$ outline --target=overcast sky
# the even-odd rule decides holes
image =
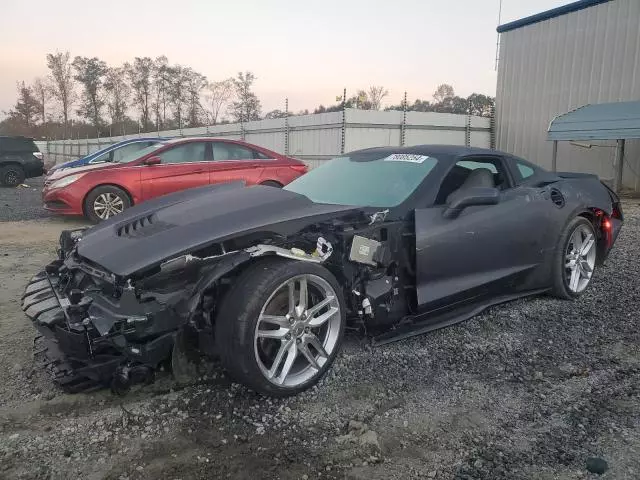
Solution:
[[[2,3],[0,19],[0,111],[10,109],[16,98],[16,82],[48,74],[44,56],[49,52],[69,50],[73,56],[97,56],[111,65],[118,65],[137,56],[167,56],[170,62],[190,66],[214,81],[235,75],[240,70],[250,70],[257,76],[255,90],[261,100],[264,112],[277,108],[284,109],[284,98],[289,97],[290,109],[295,111],[333,103],[345,86],[349,92],[375,84],[386,86],[391,93],[384,103],[399,103],[405,89],[411,102],[415,98],[429,99],[438,83],[451,83],[457,94],[465,96],[473,92],[495,95],[496,75],[494,63],[499,0],[226,0],[125,0],[94,2],[83,0],[7,0]],[[503,0],[502,23],[540,12],[570,2],[566,0]]]

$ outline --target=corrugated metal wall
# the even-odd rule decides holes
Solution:
[[[549,123],[555,116],[589,103],[600,103],[640,99],[640,0],[615,0],[507,32],[501,35],[496,104],[497,148],[521,156],[547,168],[551,166],[552,144],[545,139]],[[560,141],[558,152],[558,170],[597,173],[602,179],[613,179],[614,142],[594,142],[580,146]],[[640,141],[627,141],[626,162],[624,166],[624,186],[640,190]]]
[[[343,127],[345,131],[345,152],[368,147],[400,145],[404,112],[392,111],[387,112],[347,109],[343,120],[343,112],[334,112],[277,119],[255,121],[242,124],[230,124],[143,134],[149,136],[177,137],[182,136],[205,135],[223,138],[241,139],[244,132],[245,141],[286,154],[286,141],[288,133],[288,154],[306,161],[313,168],[320,162],[341,154]],[[427,112],[407,112],[405,130],[405,145],[436,143],[465,145],[468,132],[470,145],[488,148],[490,144],[490,118]],[[100,139],[85,139],[43,142],[36,142],[41,150],[52,160],[58,163],[78,158],[124,139],[126,137],[112,137]]]

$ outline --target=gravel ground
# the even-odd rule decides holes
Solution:
[[[165,374],[154,385],[138,388],[122,399],[107,392],[76,395],[61,394],[30,361],[32,330],[19,308],[19,297],[26,280],[52,256],[57,235],[72,222],[55,219],[4,223],[0,229],[0,365],[0,468],[0,478],[37,479],[275,478],[294,479],[336,478],[363,479],[640,479],[640,290],[637,279],[640,263],[640,203],[625,202],[626,224],[606,265],[597,271],[590,289],[578,301],[568,302],[542,297],[505,304],[460,325],[372,350],[362,339],[350,336],[334,367],[318,387],[292,399],[268,400],[227,381],[217,369],[194,385],[178,389]],[[588,472],[586,465],[591,457],[605,459],[609,469],[601,476]]]
[[[26,187],[9,188],[0,186],[0,222],[37,219],[50,217],[52,215],[42,208],[41,192],[44,184],[44,176],[27,179],[24,184]]]

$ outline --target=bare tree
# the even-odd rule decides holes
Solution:
[[[42,123],[44,124],[46,121],[46,106],[51,94],[51,87],[48,83],[47,80],[40,77],[37,77],[34,81],[32,88],[34,96],[36,97],[40,106],[40,110],[39,115]]]
[[[67,135],[69,124],[69,110],[75,99],[74,86],[70,60],[70,54],[68,51],[64,53],[58,52],[55,54],[47,54],[47,65],[50,71],[50,80],[52,87],[52,96],[60,103],[64,125],[64,134]]]
[[[207,85],[207,80],[205,76],[195,71],[190,68],[186,68],[184,71],[187,94],[187,101],[189,124],[190,127],[196,127],[202,124],[201,120],[203,109],[200,99],[202,91]]]
[[[437,88],[433,95],[433,100],[434,98],[435,103],[442,103],[445,99],[454,97],[455,93],[453,87],[448,84],[440,84]]]
[[[261,108],[260,101],[251,89],[256,77],[252,73],[248,71],[244,73],[239,72],[237,77],[233,81],[236,97],[236,101],[232,102],[231,109],[234,119],[238,122],[244,121],[259,120]]]
[[[169,106],[169,93],[168,93],[170,82],[168,60],[166,56],[160,56],[155,59],[153,73],[153,93],[154,97],[153,104],[153,109],[156,119],[156,128],[159,129],[166,124],[167,111]]]
[[[124,64],[129,77],[133,94],[133,99],[134,103],[138,109],[140,116],[140,121],[144,130],[147,130],[149,126],[151,101],[152,74],[154,69],[154,63],[152,59],[148,57],[135,57],[133,64]]]
[[[169,102],[172,108],[174,119],[179,129],[183,127],[184,119],[184,112],[187,105],[188,95],[188,84],[186,68],[179,65],[168,67],[170,82],[168,90],[168,94]]]
[[[388,90],[382,86],[370,86],[368,93],[368,98],[371,104],[371,110],[380,110],[382,101],[382,99],[388,95]]]
[[[121,125],[125,120],[128,101],[131,93],[131,89],[127,82],[127,73],[124,67],[116,67],[108,69],[104,83],[104,87],[106,94],[106,103],[112,125]]]
[[[103,81],[108,69],[106,62],[100,60],[96,57],[91,58],[76,56],[72,64],[76,71],[74,78],[82,85],[82,101],[77,113],[81,117],[88,119],[96,129],[102,125],[101,111],[105,103],[102,94]]]
[[[214,125],[217,124],[221,111],[228,103],[233,93],[234,88],[233,79],[229,78],[222,81],[210,83],[207,88],[210,93],[206,96],[206,100],[210,109],[208,112],[210,123]]]

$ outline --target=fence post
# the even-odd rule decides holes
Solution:
[[[401,146],[405,146],[406,138],[406,126],[407,104],[407,93],[405,90],[402,104],[403,106],[403,117],[401,125],[400,147]]]
[[[465,128],[465,145],[466,147],[470,147],[471,139],[471,115],[470,102],[467,110],[467,114]]]
[[[343,91],[342,106],[342,120],[341,143],[341,149],[340,153],[343,154],[345,153],[346,133],[346,87]]]
[[[288,102],[288,98],[286,98],[285,101],[285,116],[284,145],[285,155],[289,155],[289,117]]]
[[[495,109],[495,105],[492,105],[491,109],[490,124],[490,148],[492,149],[496,149],[496,130]]]

